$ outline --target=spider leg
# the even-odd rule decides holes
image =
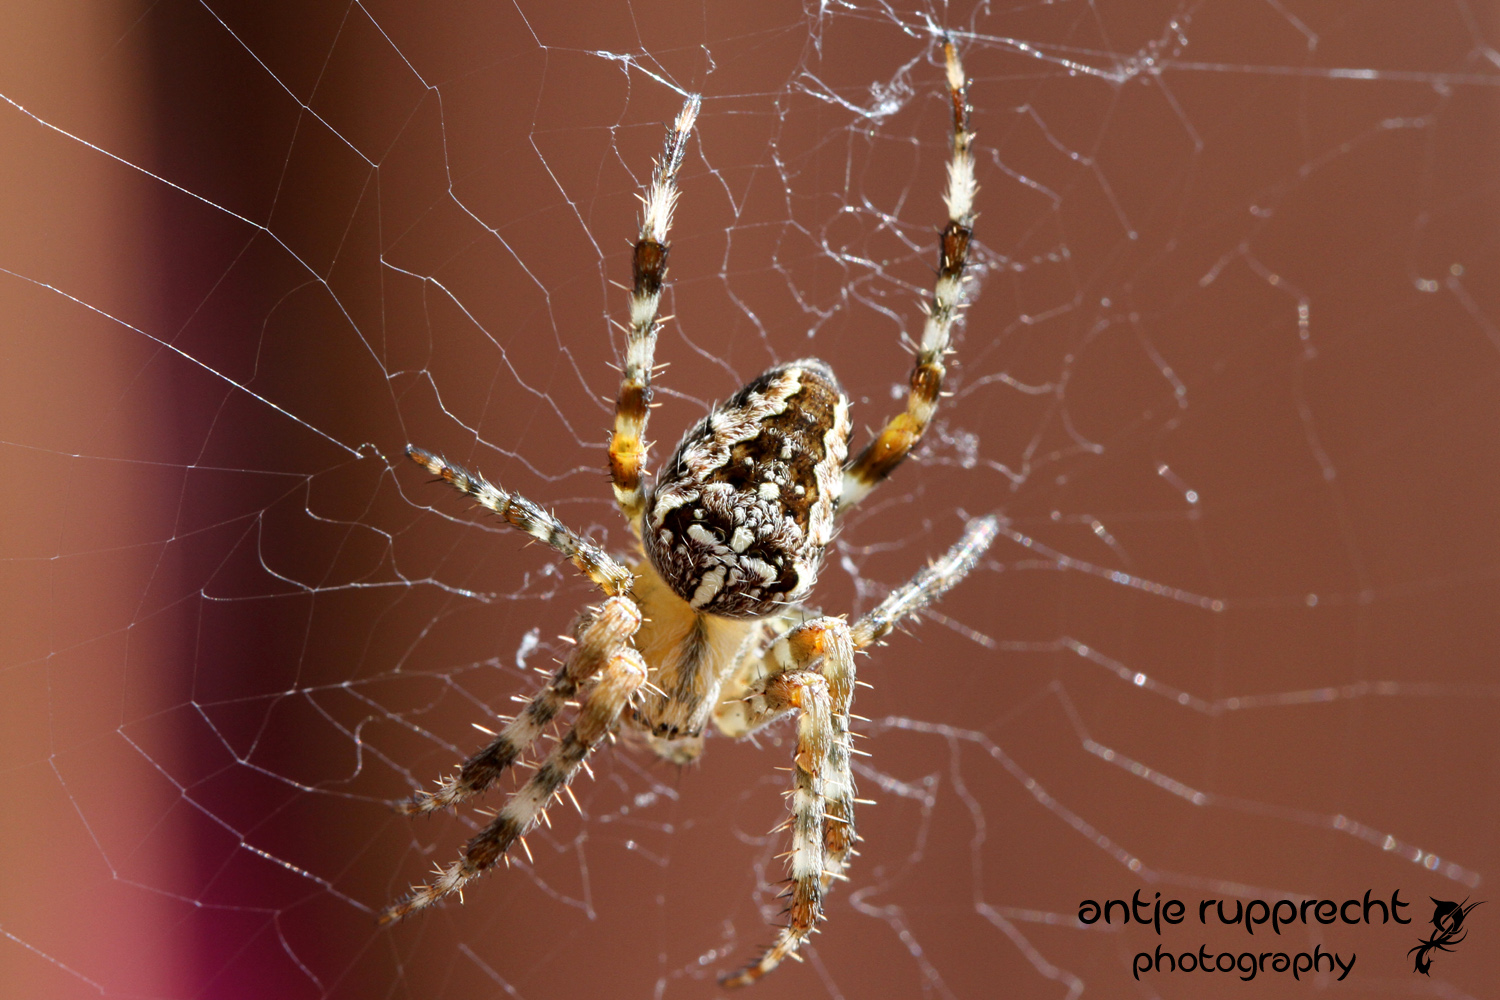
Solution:
[[[773,644],[771,657],[790,668],[767,677],[763,690],[747,699],[753,719],[765,722],[791,711],[798,712],[796,749],[793,760],[792,814],[788,822],[792,832],[792,847],[788,854],[788,922],[770,948],[756,961],[739,972],[721,977],[722,986],[737,987],[754,983],[796,952],[823,917],[822,899],[832,880],[841,876],[856,843],[853,812],[855,788],[850,768],[849,712],[854,682],[853,641],[848,625],[843,619],[823,618],[793,628]]]
[[[789,921],[774,944],[753,964],[720,980],[727,987],[751,985],[795,952],[823,917],[822,898],[834,878],[842,878],[857,842],[854,819],[856,791],[850,764],[852,751],[849,721],[855,680],[854,651],[866,648],[891,632],[900,621],[940,598],[972,569],[993,540],[999,526],[993,516],[973,519],[958,542],[850,627],[843,619],[824,617],[792,628],[771,643],[756,668],[765,672],[748,697],[720,706],[719,725],[732,735],[743,735],[792,711],[798,712],[791,829]]]
[[[903,461],[923,436],[937,407],[945,373],[944,357],[949,351],[951,329],[961,305],[962,272],[967,259],[975,214],[973,204],[977,189],[970,146],[973,136],[968,127],[967,82],[955,47],[950,38],[944,46],[953,116],[952,158],[948,167],[948,183],[945,201],[950,219],[942,234],[939,269],[920,344],[915,348],[916,362],[911,374],[907,410],[893,417],[870,444],[845,467],[840,511],[859,503]]]
[[[880,604],[858,620],[850,630],[856,649],[864,649],[890,633],[902,619],[914,615],[923,608],[933,603],[968,574],[993,541],[999,527],[993,515],[971,519],[961,539],[939,558],[917,573],[910,581],[892,591]]]
[[[464,885],[498,863],[512,844],[535,826],[550,803],[570,783],[591,750],[616,728],[622,714],[646,680],[646,664],[636,650],[626,645],[611,652],[598,681],[587,696],[572,727],[521,789],[511,796],[489,824],[469,841],[458,860],[442,871],[432,883],[415,889],[406,899],[387,908],[380,916],[380,923],[391,923],[463,889]]]
[[[610,472],[617,504],[639,538],[645,503],[643,479],[647,448],[644,438],[652,396],[651,377],[659,325],[658,308],[667,270],[669,251],[668,235],[679,192],[675,180],[686,150],[687,139],[699,111],[700,97],[691,94],[666,135],[663,152],[656,162],[643,202],[639,239],[634,246],[633,273],[624,369],[616,406],[614,428],[609,448]]]
[[[634,578],[629,569],[619,563],[598,546],[578,536],[552,514],[530,500],[490,483],[482,477],[437,455],[409,444],[406,451],[409,458],[501,517],[514,527],[545,543],[569,560],[610,597],[629,595]]]
[[[581,686],[602,670],[610,658],[626,645],[641,625],[641,613],[633,601],[619,596],[609,600],[581,622],[570,654],[547,683],[489,744],[464,761],[457,773],[443,781],[434,792],[421,792],[396,807],[406,814],[423,814],[456,805],[486,790],[523,754],[559,714],[568,700],[575,698]]]

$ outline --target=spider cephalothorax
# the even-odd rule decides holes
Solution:
[[[543,508],[427,451],[408,446],[410,458],[572,561],[607,597],[578,618],[569,657],[517,715],[499,718],[500,731],[437,788],[400,804],[404,812],[424,813],[458,804],[485,791],[527,752],[571,703],[578,708],[569,728],[453,864],[381,916],[388,923],[442,899],[501,861],[564,792],[591,750],[622,725],[642,732],[653,751],[679,764],[697,758],[710,720],[725,735],[738,738],[789,714],[798,719],[791,800],[788,925],[758,960],[723,981],[729,986],[751,984],[795,952],[823,917],[822,897],[853,856],[855,788],[850,766],[850,711],[855,680],[854,656],[943,594],[972,568],[995,536],[994,518],[972,520],[957,544],[853,624],[804,608],[839,517],[888,476],[919,441],[938,403],[971,235],[975,186],[962,70],[953,44],[944,44],[953,120],[952,148],[939,269],[910,380],[909,402],[856,457],[849,459],[850,405],[829,365],[811,358],[772,367],[690,428],[648,490],[644,438],[672,212],[678,198],[676,179],[700,102],[691,95],[671,128],[645,196],[641,230],[635,249],[625,364],[609,452],[614,495],[638,543],[638,553],[621,560],[575,534]]]

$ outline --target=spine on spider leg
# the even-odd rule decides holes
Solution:
[[[628,594],[633,584],[633,574],[599,547],[575,534],[553,515],[526,498],[498,487],[476,474],[435,454],[409,444],[405,450],[410,459],[498,515],[515,528],[545,543],[568,559],[607,594],[612,597]]]
[[[780,931],[776,943],[755,962],[739,972],[721,977],[721,986],[740,987],[754,983],[795,953],[823,917],[822,906],[825,866],[824,829],[824,777],[831,767],[830,754],[835,742],[828,683],[822,676],[807,671],[780,675],[768,682],[766,696],[774,704],[783,704],[799,708],[791,819],[792,845],[788,853],[788,924]]]
[[[863,649],[890,633],[902,619],[915,614],[923,607],[934,602],[966,576],[989,547],[998,531],[998,522],[992,515],[970,520],[963,536],[944,555],[922,570],[906,584],[892,591],[881,604],[859,619],[850,630],[855,648]]]
[[[458,773],[444,780],[432,793],[419,793],[397,808],[408,814],[422,814],[453,806],[487,789],[525,752],[577,693],[583,683],[601,671],[610,655],[626,645],[641,625],[641,614],[634,602],[624,598],[611,598],[581,623],[569,656],[552,676],[548,684],[482,749],[462,764]]]
[[[944,43],[948,86],[953,115],[952,157],[947,168],[948,182],[944,200],[950,218],[942,233],[939,266],[931,300],[925,304],[926,319],[910,379],[907,411],[891,419],[877,437],[850,463],[846,471],[841,506],[852,506],[888,475],[906,458],[925,432],[935,412],[946,372],[944,360],[951,341],[951,331],[961,306],[963,273],[967,260],[975,215],[974,199],[978,189],[975,177],[966,99],[967,82],[955,47],[951,40]]]
[[[640,232],[633,253],[633,286],[631,290],[624,371],[616,407],[615,424],[609,451],[612,482],[617,501],[632,525],[638,525],[644,509],[643,471],[646,459],[645,431],[652,397],[651,376],[659,324],[658,309],[667,271],[670,247],[668,236],[679,193],[675,179],[685,154],[687,140],[699,112],[700,98],[692,94],[668,131],[664,147],[644,196]]]
[[[555,747],[523,787],[513,794],[488,826],[475,835],[466,846],[459,860],[443,870],[431,884],[416,889],[407,899],[385,910],[379,922],[391,923],[461,890],[467,883],[499,862],[509,848],[537,825],[545,809],[570,783],[591,750],[617,726],[621,714],[634,699],[646,679],[646,664],[635,649],[628,647],[613,650],[597,684],[589,693],[572,728]]]

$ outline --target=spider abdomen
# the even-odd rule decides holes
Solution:
[[[833,515],[839,500],[850,431],[848,402],[828,365],[813,358],[774,367],[753,380],[687,432],[663,470],[648,502],[644,538],[650,560],[673,591],[698,612],[729,617],[759,617],[801,600],[811,589],[833,527]]]

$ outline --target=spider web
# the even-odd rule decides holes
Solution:
[[[701,996],[770,937],[788,734],[709,743],[702,765],[679,772],[628,746],[607,754],[512,864],[453,904],[384,931],[373,915],[469,836],[476,813],[412,821],[388,809],[478,744],[471,727],[532,689],[589,590],[547,553],[475,515],[400,457],[407,440],[476,466],[602,542],[626,541],[602,474],[612,394],[637,191],[686,92],[705,98],[684,169],[653,431],[657,459],[706,407],[773,362],[816,353],[835,365],[866,428],[903,404],[907,348],[935,262],[947,139],[938,32],[955,31],[972,83],[982,217],[949,397],[921,452],[844,524],[816,596],[827,612],[861,612],[958,536],[966,515],[996,512],[1005,527],[985,562],[922,623],[862,663],[864,845],[818,939],[760,990],[834,996],[1210,996],[1228,976],[1131,978],[1132,955],[1157,944],[1244,948],[1243,931],[1155,933],[1077,923],[1080,899],[1330,897],[1489,898],[1496,874],[1499,370],[1496,23],[1492,9],[1455,0],[1403,6],[1291,2],[990,5],[603,3],[581,15],[540,4],[210,3],[14,4],[0,37],[5,315],[3,588],[0,982],[22,997]],[[1486,907],[1475,912],[1472,941],[1414,979],[1406,954],[1425,916],[1410,927],[1295,927],[1277,946],[1357,952],[1362,991],[1477,996],[1500,975]]]

